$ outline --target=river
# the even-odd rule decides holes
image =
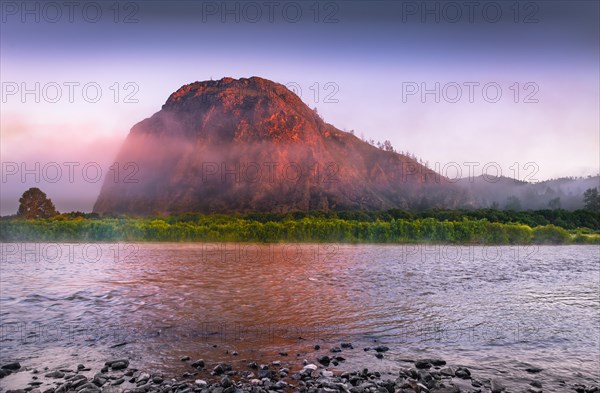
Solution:
[[[338,367],[345,369],[373,369],[392,372],[411,365],[406,360],[439,356],[451,364],[464,365],[483,378],[501,377],[509,388],[521,392],[533,378],[542,381],[546,391],[562,391],[560,381],[579,381],[591,386],[600,382],[600,255],[598,246],[472,246],[419,245],[137,243],[133,244],[3,243],[0,273],[1,358],[5,361],[19,361],[28,367],[74,367],[77,363],[102,364],[107,358],[126,357],[137,367],[179,376],[190,368],[179,359],[186,355],[212,362],[224,360],[232,362],[315,359],[315,344],[325,349],[350,341],[355,349],[342,351],[347,361]],[[382,344],[390,348],[383,359],[376,359],[373,352],[362,349]],[[532,366],[544,369],[541,373],[531,376],[525,369]]]

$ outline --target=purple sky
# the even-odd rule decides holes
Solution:
[[[408,151],[440,168],[455,161],[467,172],[466,162],[479,162],[479,175],[485,163],[498,163],[503,175],[529,180],[596,174],[599,168],[599,2],[555,1],[521,2],[517,15],[512,1],[484,2],[470,11],[462,2],[367,2],[311,2],[283,2],[269,10],[268,2],[121,2],[117,13],[113,2],[83,2],[71,11],[60,1],[57,9],[39,2],[3,2],[1,11],[0,60],[2,87],[1,128],[2,182],[0,215],[15,213],[21,192],[35,184],[48,193],[61,211],[77,210],[90,211],[103,181],[94,179],[97,166],[107,175],[119,147],[132,125],[158,111],[170,94],[184,84],[199,80],[259,76],[294,87],[306,104],[317,109],[328,123],[374,140],[390,140],[397,151]],[[39,162],[39,183],[32,173],[22,178],[22,168],[35,169]],[[439,103],[434,92],[421,96],[422,87],[433,91],[439,82]],[[62,169],[62,176],[54,183],[56,164]],[[69,162],[75,162],[73,179],[69,179]],[[96,18],[97,5],[102,4],[102,14]],[[38,92],[23,94],[23,88]],[[494,101],[498,87],[502,95]],[[456,97],[458,86],[463,96]]]

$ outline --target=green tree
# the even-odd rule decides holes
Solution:
[[[47,218],[54,217],[58,214],[52,201],[38,188],[33,187],[24,192],[22,196],[19,200],[20,204],[17,213],[18,216],[26,219]]]
[[[515,196],[511,196],[507,198],[507,200],[505,208],[508,210],[512,210],[516,211],[521,210],[521,202],[519,198]]]
[[[385,140],[383,144],[383,149],[386,151],[393,152],[395,151],[390,141],[389,140]]]
[[[585,208],[592,211],[596,211],[600,210],[600,196],[597,188],[590,188],[585,191],[583,195],[584,195],[584,200]]]

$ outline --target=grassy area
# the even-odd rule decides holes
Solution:
[[[94,215],[78,213],[63,214],[49,219],[26,220],[13,217],[0,218],[0,241],[164,241],[219,242],[223,241],[248,242],[337,242],[394,243],[413,243],[428,242],[466,244],[600,244],[600,233],[597,214],[590,212],[540,211],[524,216],[522,212],[504,212],[487,209],[483,211],[434,211],[411,213],[398,210],[379,212],[295,212],[284,214],[262,213],[223,215],[190,214],[165,217],[135,217],[121,216],[100,218]],[[589,226],[575,227],[577,220],[586,222]]]

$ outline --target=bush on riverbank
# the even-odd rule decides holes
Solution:
[[[190,215],[179,217],[155,218],[138,218],[126,217],[97,219],[82,217],[66,217],[61,215],[54,218],[27,220],[15,218],[4,218],[0,220],[0,240],[5,241],[189,241],[276,242],[280,241],[299,242],[349,242],[404,243],[432,242],[439,243],[518,244],[569,244],[600,244],[600,236],[589,229],[583,229],[571,234],[566,229],[550,224],[533,227],[519,223],[490,222],[486,219],[439,220],[432,218],[403,218],[371,221],[307,216],[296,219],[290,216],[283,220],[267,220],[239,215]]]

